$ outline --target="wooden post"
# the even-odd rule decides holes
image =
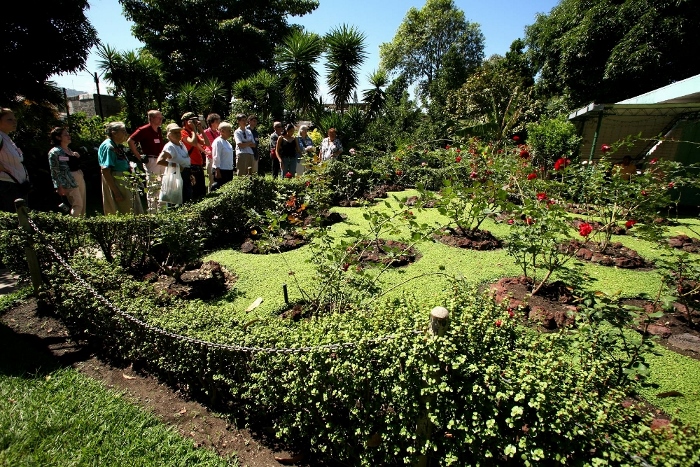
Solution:
[[[417,423],[416,438],[417,457],[414,463],[414,467],[426,467],[428,464],[428,454],[421,452],[422,447],[431,437],[434,427],[428,416],[429,407],[433,405],[435,401],[435,395],[429,393],[420,397],[420,401],[423,408],[423,413]],[[433,338],[443,336],[449,325],[449,312],[446,308],[438,306],[432,309],[430,313],[430,320],[429,335]],[[422,382],[422,389],[427,389],[429,386],[428,380],[439,380],[443,372],[442,368],[436,368],[436,358],[432,355],[428,355],[426,359],[428,363],[432,368],[426,379]]]
[[[26,256],[35,295],[38,299],[42,286],[42,281],[41,272],[36,252],[33,248],[33,244],[30,240],[25,248],[25,256]],[[15,205],[18,216],[20,227],[30,236],[33,232],[28,220],[26,208],[26,201],[20,198],[15,200]]]

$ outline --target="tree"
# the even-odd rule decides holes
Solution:
[[[327,81],[330,93],[333,97],[336,108],[342,112],[351,95],[358,83],[358,77],[357,70],[366,58],[365,35],[353,27],[343,25],[332,29],[325,37],[327,58],[326,69],[328,70]]]
[[[487,60],[471,75],[460,89],[448,97],[447,112],[460,128],[458,133],[498,139],[502,139],[514,131],[523,129],[525,121],[525,112],[532,103],[531,96],[532,88],[528,79],[523,77],[517,70],[511,70],[507,67],[508,61],[503,57],[495,55]]]
[[[455,7],[453,0],[427,0],[422,9],[410,8],[391,42],[380,45],[381,67],[390,72],[402,73],[410,83],[418,83],[420,93],[429,98],[431,85],[438,76],[448,56],[455,70],[460,68],[470,70],[478,66],[483,59],[484,39],[479,24],[466,21],[464,12]]]
[[[273,74],[266,70],[261,70],[252,76],[238,80],[233,84],[232,91],[233,97],[235,98],[233,112],[256,113],[259,118],[259,126],[264,128],[267,120],[281,116],[284,103],[284,97],[281,89],[281,81],[278,75]]]
[[[97,33],[85,16],[85,11],[89,6],[87,0],[56,0],[42,3],[40,7],[29,10],[18,5],[5,7],[0,18],[0,36],[3,46],[0,59],[4,65],[0,74],[2,85],[0,89],[0,105],[7,106],[16,102],[19,96],[31,101],[61,103],[62,97],[56,102],[57,94],[46,81],[53,74],[73,72],[84,67],[90,48],[98,43]]]
[[[275,48],[290,31],[287,16],[300,16],[312,12],[318,5],[318,0],[269,0],[264,2],[229,0],[186,0],[175,2],[168,0],[119,0],[123,7],[126,17],[135,23],[132,29],[134,36],[145,44],[146,49],[168,66],[164,68],[168,82],[180,83],[208,78],[217,78],[228,88],[235,80],[252,75],[263,68],[273,69]]]
[[[363,101],[367,106],[367,111],[370,118],[373,119],[377,117],[384,107],[386,100],[386,94],[383,89],[388,83],[387,75],[385,71],[381,69],[372,72],[368,77],[368,81],[374,87],[363,91]]]
[[[319,74],[314,67],[324,49],[323,39],[318,34],[294,30],[284,41],[277,53],[276,60],[286,81],[285,90],[288,103],[296,110],[307,111],[315,104],[318,87]]]
[[[632,1],[606,0],[563,0],[547,15],[539,15],[534,24],[526,28],[526,42],[540,76],[538,86],[547,96],[570,94],[575,105],[583,105],[592,102],[606,103],[617,102],[700,73],[700,62],[694,59],[700,39],[700,9],[694,0],[640,0]]]
[[[126,111],[126,124],[133,128],[143,123],[149,109],[160,108],[165,98],[160,61],[144,50],[120,52],[108,45],[99,45],[97,51],[99,59],[97,65],[100,70],[104,72],[104,78],[113,84],[113,94],[120,98]]]

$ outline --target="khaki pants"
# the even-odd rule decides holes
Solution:
[[[157,156],[150,156],[150,154],[144,167],[146,171],[147,180],[146,189],[146,195],[149,213],[153,214],[157,212],[159,208],[165,206],[165,203],[159,202],[160,186],[165,167],[157,164]]]
[[[117,202],[103,175],[102,179],[103,205],[105,215],[114,214],[127,214],[131,213],[138,214],[143,214],[143,208],[138,195],[133,195],[123,178],[124,173],[112,171],[115,182],[122,196],[122,200]]]
[[[86,188],[82,170],[78,170],[71,172],[78,186],[75,188],[68,189],[66,193],[66,197],[71,205],[71,215],[75,217],[84,216],[86,209]]]
[[[256,161],[253,154],[245,153],[240,153],[236,155],[236,160],[237,176],[246,175],[257,174],[258,170],[258,161]]]

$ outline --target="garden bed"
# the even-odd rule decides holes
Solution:
[[[653,268],[653,264],[640,256],[636,251],[625,246],[619,242],[615,242],[609,243],[602,251],[597,243],[591,241],[583,242],[573,239],[559,246],[560,250],[565,253],[574,255],[578,259],[587,261],[604,266],[612,266],[620,268],[628,269],[649,270]]]
[[[492,235],[489,231],[477,229],[466,230],[459,227],[447,227],[442,229],[432,237],[444,244],[455,247],[476,250],[492,250],[501,248],[502,244],[501,240]]]
[[[680,235],[672,236],[668,238],[668,243],[671,247],[692,253],[700,253],[700,239],[690,237],[681,233]]]
[[[240,252],[248,254],[268,254],[281,253],[297,249],[307,244],[308,244],[308,238],[302,234],[297,232],[292,232],[290,233],[284,234],[278,239],[276,239],[274,244],[268,241],[260,239],[256,239],[248,237],[243,243],[240,248]]]
[[[361,265],[383,264],[392,267],[402,267],[417,261],[420,257],[418,251],[413,247],[399,241],[383,239],[367,240],[362,241],[356,246],[348,251],[352,260],[357,262]],[[346,263],[342,267],[347,270],[350,263]]]

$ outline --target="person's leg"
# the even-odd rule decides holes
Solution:
[[[192,200],[193,194],[191,180],[191,172],[190,168],[182,168],[181,172],[183,191],[183,204]]]
[[[287,179],[287,174],[289,174],[293,177],[296,173],[296,159],[290,157],[288,158],[283,158],[282,161],[283,165],[282,170],[282,176]]]
[[[16,198],[21,198],[18,188],[17,184],[13,182],[0,181],[0,209],[5,212],[16,213],[15,202]]]
[[[78,217],[82,215],[81,213],[84,212],[84,203],[80,193],[80,189],[77,187],[75,188],[71,188],[66,191],[66,197],[71,205],[71,212],[70,212],[73,217]]]
[[[272,169],[272,175],[274,179],[279,178],[280,174],[280,165],[279,160],[275,157],[271,157]]]
[[[83,217],[86,213],[86,204],[87,200],[86,195],[86,186],[82,170],[76,170],[78,171],[72,172],[72,174],[78,186],[79,195],[82,202],[82,210],[77,214]]]
[[[207,178],[208,184],[207,182],[208,190],[206,191],[211,192],[212,190],[212,184],[213,184],[215,180],[214,181],[212,166],[213,168],[213,158],[206,157],[206,168]]]

